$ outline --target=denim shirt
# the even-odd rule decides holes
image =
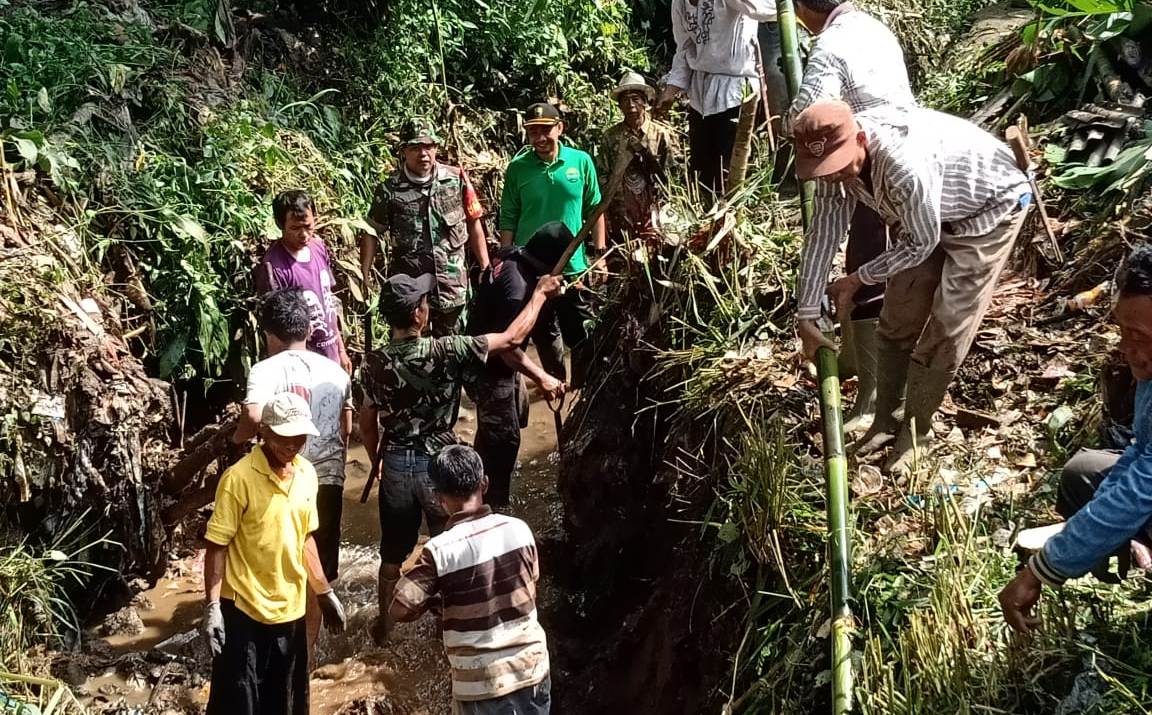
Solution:
[[[1083,575],[1133,537],[1152,517],[1152,414],[1152,381],[1139,381],[1135,395],[1134,443],[1127,448],[1101,484],[1090,502],[1068,520],[1063,531],[1049,540],[1041,551],[1030,559],[1029,568],[1040,580],[1054,586]]]

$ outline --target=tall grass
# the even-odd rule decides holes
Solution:
[[[102,539],[89,540],[79,530],[83,515],[46,545],[38,546],[25,539],[0,546],[0,669],[20,672],[28,666],[31,648],[38,645],[60,646],[64,639],[78,636],[80,625],[71,599],[99,566],[84,561],[84,554],[93,547],[109,543]]]

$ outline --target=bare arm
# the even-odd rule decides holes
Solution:
[[[309,585],[310,585],[314,594],[324,594],[332,589],[324,573],[313,536],[309,534],[305,543],[305,562]]]
[[[482,221],[479,219],[469,219],[467,223],[468,227],[468,237],[470,250],[481,270],[486,270],[489,266],[489,259],[487,247],[487,239],[484,232]]]
[[[593,227],[592,232],[592,247],[598,251],[603,252],[606,247],[606,237],[605,218],[602,212]]]
[[[511,230],[500,230],[499,234],[500,236],[500,243],[502,247],[509,247],[513,244],[514,234]]]
[[[347,406],[342,409],[340,424],[341,438],[343,443],[347,445],[349,437],[352,432],[353,426],[353,409]]]
[[[204,561],[204,582],[206,599],[209,603],[218,602],[221,597],[222,586],[227,560],[227,547],[210,542],[207,546]]]
[[[515,348],[522,344],[528,337],[536,321],[540,310],[548,298],[558,293],[563,279],[558,276],[543,276],[538,281],[535,289],[527,304],[504,332],[486,335],[489,354],[498,354]]]
[[[551,376],[529,357],[522,348],[516,348],[500,354],[500,357],[507,366],[523,374],[537,383],[541,383]]]
[[[366,291],[368,288],[378,246],[377,238],[365,232],[361,232],[359,240],[359,252],[361,273]]]
[[[249,403],[244,405],[239,418],[236,430],[234,432],[231,439],[234,444],[244,444],[253,438],[257,433],[261,418],[261,405],[257,403]]]
[[[377,407],[364,405],[360,408],[359,423],[361,439],[367,450],[371,461],[373,465],[378,457],[376,453],[379,442],[379,429],[377,420],[378,412]]]

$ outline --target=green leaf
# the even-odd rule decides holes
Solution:
[[[166,347],[160,356],[158,363],[159,376],[163,379],[169,378],[179,364],[183,362],[187,348],[189,336],[186,330],[176,336]]]
[[[721,525],[718,531],[718,538],[724,543],[729,544],[735,542],[740,536],[739,528],[733,522],[726,522]]]
[[[1067,159],[1067,155],[1068,151],[1066,147],[1054,143],[1050,143],[1045,146],[1044,157],[1045,161],[1051,165],[1057,165],[1065,163]]]
[[[39,152],[37,145],[31,140],[21,137],[13,137],[12,139],[16,146],[18,152],[28,166],[35,166],[38,160]]]
[[[1088,15],[1094,15],[1109,14],[1131,9],[1131,1],[1125,3],[1125,7],[1107,0],[1064,0],[1070,5],[1080,11]]]

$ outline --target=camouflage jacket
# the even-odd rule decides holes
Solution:
[[[383,238],[387,237],[391,246],[387,275],[405,273],[411,275],[434,273],[437,277],[437,289],[430,299],[431,308],[442,311],[460,307],[465,303],[468,278],[465,256],[468,235],[467,220],[482,215],[479,203],[465,173],[459,168],[437,164],[433,180],[422,184],[410,180],[402,168],[393,173],[377,190],[367,220]]]
[[[644,125],[642,132],[636,135],[640,145],[646,151],[641,155],[634,157],[625,175],[638,175],[650,181],[652,177],[663,179],[662,175],[667,173],[680,157],[680,144],[675,130],[669,126],[653,119],[649,118]],[[598,176],[604,183],[609,180],[621,144],[625,142],[632,131],[623,121],[612,126],[606,130],[596,158]]]
[[[361,375],[364,396],[363,406],[377,409],[382,443],[387,446],[413,448],[432,456],[443,447],[457,442],[453,429],[458,416],[461,388],[464,381],[472,380],[484,369],[488,350],[487,337],[450,336],[438,338],[425,337],[394,340],[366,356]]]

